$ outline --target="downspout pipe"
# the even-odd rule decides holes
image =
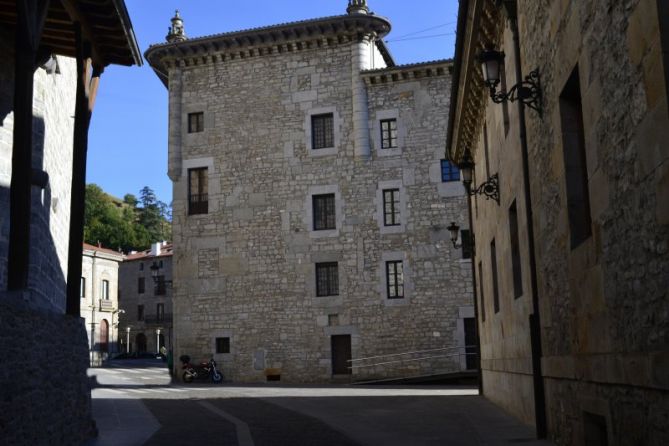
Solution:
[[[536,438],[546,438],[547,434],[546,408],[545,393],[541,362],[542,354],[540,316],[536,260],[536,253],[531,192],[529,174],[529,161],[525,107],[521,100],[517,101],[519,118],[519,136],[521,148],[525,205],[526,209],[528,241],[533,313],[529,316],[531,348],[531,358],[533,374]],[[515,0],[511,1],[505,0],[504,4],[510,22],[514,44],[516,81],[519,85],[523,80],[520,43]]]

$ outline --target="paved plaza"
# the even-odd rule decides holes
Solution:
[[[551,443],[534,440],[533,429],[520,423],[477,394],[476,389],[469,387],[417,386],[388,387],[318,386],[207,384],[184,385],[172,383],[163,363],[148,361],[126,361],[116,363],[109,367],[90,369],[89,374],[94,383],[93,410],[100,436],[89,445],[159,445],[163,446],[191,444],[208,445],[271,446],[307,445],[329,446],[485,445],[512,444],[547,445]]]

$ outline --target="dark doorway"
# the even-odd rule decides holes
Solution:
[[[146,336],[142,333],[140,333],[136,335],[136,345],[137,353],[145,353],[147,349],[147,341]]]
[[[332,375],[347,374],[351,374],[350,362],[351,358],[351,335],[333,335],[331,338],[332,364]]]
[[[158,335],[159,342],[158,351],[160,351],[160,348],[165,346],[165,337],[162,333]]]
[[[100,324],[99,340],[100,350],[102,352],[108,352],[109,332],[109,325],[107,321],[103,319]]]
[[[476,323],[475,318],[464,318],[465,345],[466,359],[466,366],[467,370],[471,370],[478,369],[478,357],[476,349]]]

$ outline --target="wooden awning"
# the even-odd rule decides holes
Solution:
[[[113,64],[128,66],[135,65],[142,65],[142,59],[127,10],[123,0],[51,0],[49,6],[43,32],[40,48],[54,54],[72,57],[76,57],[74,22],[80,22],[85,38],[91,43],[94,62],[102,66]],[[0,26],[12,29],[16,26],[17,14],[17,0],[0,0]]]

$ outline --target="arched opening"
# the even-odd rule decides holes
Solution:
[[[138,333],[135,338],[136,342],[136,352],[139,353],[145,353],[147,349],[147,341],[146,336],[142,333]]]
[[[109,325],[108,320],[104,319],[100,322],[99,339],[100,352],[108,352],[109,330]]]

